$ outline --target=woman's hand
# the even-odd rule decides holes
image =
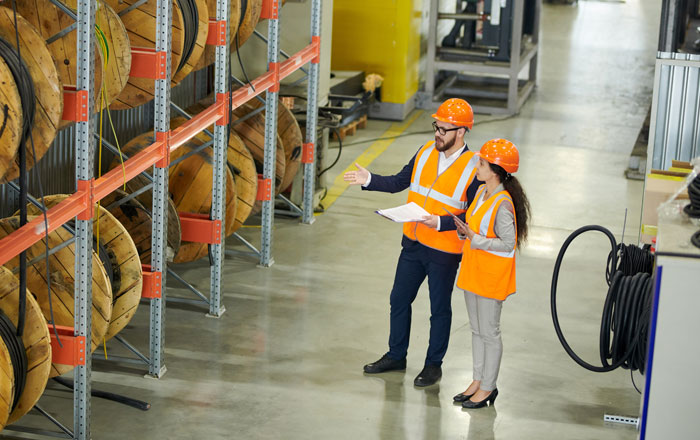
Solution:
[[[454,219],[455,225],[459,234],[462,236],[466,236],[471,240],[475,233],[470,229],[466,223],[455,217]]]
[[[432,229],[437,229],[438,221],[438,216],[436,215],[430,215],[426,216],[423,216],[423,220],[422,223],[428,227]]]

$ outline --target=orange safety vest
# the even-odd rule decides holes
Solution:
[[[464,243],[461,266],[457,281],[457,287],[484,297],[500,300],[504,300],[511,294],[515,293],[516,287],[515,249],[508,252],[501,252],[477,249],[472,249],[470,241],[468,237]],[[512,199],[508,191],[502,191],[492,195],[476,210],[477,203],[485,190],[485,185],[481,185],[477,191],[475,198],[466,213],[467,222],[471,230],[482,236],[489,238],[496,238],[494,227],[498,208],[503,203],[509,203],[513,209]]]
[[[421,147],[415,159],[407,203],[414,202],[433,215],[445,215],[444,208],[456,215],[463,213],[467,206],[466,191],[475,176],[478,157],[471,151],[463,152],[443,173],[438,175],[438,161],[440,152],[434,147],[434,140]],[[403,232],[409,239],[418,241],[424,245],[446,253],[460,254],[462,250],[462,242],[455,231],[440,232],[418,222],[404,223]]]

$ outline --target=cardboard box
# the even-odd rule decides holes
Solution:
[[[656,237],[656,227],[658,224],[658,217],[657,210],[660,205],[665,202],[685,184],[685,178],[677,176],[670,176],[653,172],[646,177],[642,211],[642,228],[641,241],[644,243],[651,243],[652,238]],[[687,189],[678,196],[678,199],[688,199]]]

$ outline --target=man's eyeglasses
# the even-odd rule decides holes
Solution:
[[[458,127],[450,129],[447,129],[443,127],[436,125],[438,124],[434,121],[433,120],[432,125],[434,132],[438,132],[440,135],[444,136],[447,132],[454,131],[458,130],[465,127]]]

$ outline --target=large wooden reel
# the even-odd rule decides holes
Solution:
[[[49,256],[49,271],[51,282],[51,296],[54,322],[58,325],[74,326],[74,286],[75,244],[73,243]],[[102,343],[109,326],[112,310],[112,292],[108,277],[97,254],[92,252],[92,306],[91,353]],[[46,271],[46,259],[42,259],[27,268],[27,287],[34,294],[46,320],[51,318]],[[48,234],[49,248],[56,247],[73,237],[62,227]],[[19,229],[19,217],[0,219],[0,239]],[[30,261],[36,257],[42,257],[45,253],[46,239],[42,239],[27,250],[27,259]],[[72,370],[73,366],[52,363],[50,376],[54,377]],[[19,258],[15,257],[4,265],[13,271],[19,264]]]
[[[166,205],[168,226],[167,227],[167,252],[166,258],[169,262],[174,255],[178,253],[181,245],[181,227],[178,214],[176,207],[171,198],[166,197]],[[151,131],[133,139],[122,148],[122,152],[129,157],[133,157],[144,148],[155,142]],[[142,175],[139,175],[125,183],[127,193],[133,193],[152,183],[149,179]],[[148,210],[148,214],[152,217],[152,190],[149,189],[137,196],[137,200]],[[115,156],[110,164],[110,169],[121,166],[120,160]],[[149,234],[148,255],[148,261],[144,264],[150,264],[150,236]],[[143,255],[140,250],[139,255]],[[136,237],[133,241],[137,242]]]
[[[152,223],[150,211],[143,206],[137,199],[131,199],[122,203],[117,203],[126,197],[129,194],[119,189],[102,199],[102,204],[127,230],[137,250],[141,263],[151,265]]]
[[[230,0],[229,34],[232,43],[238,29],[241,12],[241,2],[246,0]],[[215,62],[215,46],[207,45],[194,70],[199,70]],[[209,18],[215,20],[216,18],[216,12],[217,0],[206,0]]]
[[[213,49],[215,46],[207,46],[206,41],[208,36],[209,24],[209,12],[207,0],[195,0],[198,13],[198,30],[195,44],[190,55],[181,69],[174,74],[172,85],[174,86],[184,79],[190,72],[199,68],[200,61],[204,56],[207,48]],[[236,1],[231,1],[232,5]]]
[[[285,154],[285,169],[284,176],[281,183],[281,191],[285,191],[292,183],[301,163],[301,157],[303,142],[301,130],[297,121],[290,109],[280,100],[278,106],[277,131],[281,141]],[[247,103],[252,107],[256,109],[265,105],[257,100],[252,100]],[[264,119],[265,110],[260,114]]]
[[[93,233],[94,237],[99,236],[99,240],[111,255],[113,276],[111,285],[112,289],[112,311],[105,340],[109,340],[126,326],[133,317],[140,302],[143,282],[141,263],[137,249],[127,229],[103,206],[99,206],[99,218],[97,204],[94,212]],[[48,208],[52,207],[66,199],[68,195],[60,195],[44,196],[44,203]],[[28,215],[40,215],[39,209],[32,205],[28,205]]]
[[[0,100],[2,108],[0,127],[0,177],[2,177],[13,162],[18,150],[21,139],[21,134],[23,122],[22,113],[22,102],[13,76],[8,66],[2,57],[0,57]]]
[[[120,16],[129,36],[130,43],[132,48],[144,48],[155,49],[157,0],[148,0],[147,2]],[[111,105],[111,109],[119,110],[137,107],[154,99],[155,83],[153,79],[130,77],[122,92]],[[172,47],[171,66],[178,66],[182,55],[184,44],[184,31],[182,14],[177,2],[173,0],[171,40]],[[137,0],[105,0],[118,13],[130,7]],[[176,68],[171,68],[171,78],[175,73]]]
[[[22,338],[27,358],[27,373],[25,387],[16,407],[7,420],[7,424],[13,423],[25,414],[36,404],[43,393],[46,386],[51,368],[51,349],[49,333],[46,320],[37,301],[28,289],[26,297],[26,308],[24,332]],[[18,307],[19,303],[19,282],[8,267],[0,267],[0,307],[10,319],[16,327],[18,323],[19,313]]]
[[[241,47],[250,37],[253,33],[260,19],[263,0],[241,0],[241,13],[243,17],[238,28],[237,39],[236,41],[236,36],[232,37],[231,46],[232,52]]]
[[[23,146],[27,152],[27,169],[31,168],[47,151],[55,137],[63,111],[63,92],[56,67],[44,39],[33,26],[18,14],[17,19],[20,38],[20,51],[22,58],[28,69],[32,78],[35,94],[35,109],[34,123],[31,131],[36,153],[36,158],[33,154],[30,141]],[[0,6],[0,36],[14,46],[16,41],[13,10]],[[15,155],[15,160],[11,161],[3,177],[0,177],[0,184],[16,179],[19,175],[18,159]]]
[[[0,431],[4,428],[9,417],[14,398],[14,372],[9,350],[4,342],[0,339]]]

